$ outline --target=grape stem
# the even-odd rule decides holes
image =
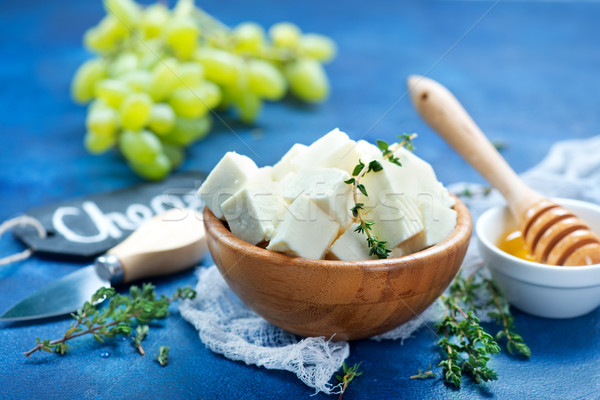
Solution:
[[[193,15],[204,36],[216,47],[228,51],[232,51],[235,46],[231,28],[226,25],[203,10],[196,7],[193,11]],[[295,50],[284,48],[279,49],[271,48],[262,48],[259,53],[243,54],[248,57],[258,58],[269,61],[289,62],[299,57]],[[187,11],[187,8],[182,7],[182,9]],[[186,0],[179,0],[181,2]]]

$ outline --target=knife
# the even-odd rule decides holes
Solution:
[[[71,313],[82,307],[100,287],[109,287],[113,284],[126,283],[138,279],[170,274],[186,269],[195,265],[203,258],[207,251],[206,237],[201,215],[192,209],[172,209],[155,216],[143,224],[126,239],[103,255],[98,257],[92,265],[85,267],[59,279],[22,300],[0,316],[0,321],[17,321],[51,317]]]

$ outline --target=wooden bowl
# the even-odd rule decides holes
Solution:
[[[204,208],[204,222],[207,234],[208,246],[215,264],[230,287],[245,304],[269,322],[287,331],[304,336],[323,336],[337,340],[348,340],[364,338],[386,332],[410,320],[423,311],[439,297],[458,272],[466,252],[472,230],[471,216],[463,203],[457,198],[455,208],[458,214],[456,229],[446,240],[432,247],[404,257],[379,260],[353,261],[316,260],[289,256],[252,245],[234,236],[220,220],[216,218],[208,208]]]

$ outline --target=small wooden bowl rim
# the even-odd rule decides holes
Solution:
[[[444,241],[418,252],[400,257],[391,257],[386,259],[351,261],[312,259],[296,257],[262,248],[248,243],[237,237],[205,206],[203,213],[204,221],[207,233],[229,248],[241,253],[252,253],[252,257],[264,259],[268,258],[270,262],[298,268],[326,268],[330,270],[355,268],[372,270],[372,272],[387,271],[403,267],[403,261],[409,260],[413,261],[425,259],[437,253],[460,246],[466,239],[468,242],[472,229],[472,221],[471,216],[467,208],[459,198],[451,194],[455,201],[453,208],[457,213],[457,221],[455,229]]]

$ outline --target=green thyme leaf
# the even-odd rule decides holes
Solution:
[[[353,171],[352,176],[358,176],[362,170],[365,166],[365,164],[361,163],[363,162],[359,160],[359,162],[355,167]]]
[[[384,169],[383,168],[383,167],[379,161],[375,160],[374,160],[369,163],[369,165],[368,172],[372,171],[374,172],[378,172]]]
[[[169,346],[160,346],[159,349],[159,353],[155,356],[156,360],[160,363],[161,366],[166,366],[168,362],[168,360],[170,348]]]
[[[388,150],[389,146],[389,145],[386,141],[378,139],[376,141],[377,146],[380,150],[384,151]]]
[[[362,184],[358,184],[357,187],[364,196],[368,196],[367,190],[366,189],[364,185]]]
[[[398,140],[399,138],[404,143],[403,147],[404,147],[409,151],[414,151],[415,149],[413,142],[413,138],[417,135],[413,134],[403,134],[398,136]]]

